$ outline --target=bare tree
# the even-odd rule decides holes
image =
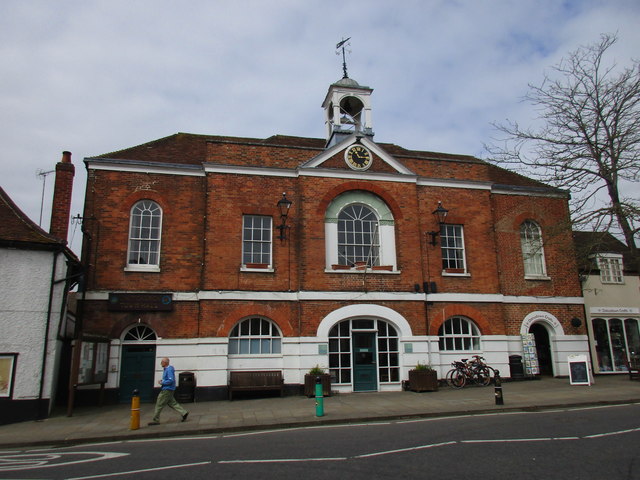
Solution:
[[[627,184],[631,193],[624,197],[620,191],[625,182],[637,183],[640,178],[640,63],[631,59],[631,66],[619,70],[615,63],[605,66],[604,55],[617,40],[617,35],[602,35],[598,43],[578,48],[552,69],[540,86],[529,85],[529,93],[523,98],[539,111],[539,127],[522,128],[515,122],[493,125],[504,135],[499,146],[486,146],[492,161],[509,168],[514,168],[541,181],[570,191],[572,214],[575,227],[579,229],[588,225],[591,230],[618,232],[622,234],[634,258],[637,258],[636,238],[640,224],[639,186]]]

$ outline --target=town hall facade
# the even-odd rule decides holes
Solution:
[[[298,393],[308,370],[318,364],[331,374],[332,389],[343,392],[400,390],[409,370],[419,363],[431,364],[442,379],[453,361],[479,354],[506,377],[510,376],[510,356],[521,355],[530,374],[567,375],[567,356],[588,353],[583,306],[569,223],[568,194],[469,156],[409,150],[373,139],[371,90],[346,76],[330,86],[323,104],[327,134],[324,139],[275,135],[266,139],[214,136],[180,133],[120,151],[85,159],[88,175],[84,213],[85,239],[82,258],[87,269],[81,334],[109,339],[106,389],[124,402],[135,387],[150,400],[161,357],[168,356],[178,372],[194,372],[197,399],[225,398],[231,370],[280,370],[289,393]]]

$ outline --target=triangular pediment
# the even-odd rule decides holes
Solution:
[[[383,148],[366,136],[354,134],[345,139],[341,142],[330,147],[314,157],[300,165],[299,170],[328,168],[333,169],[343,169],[347,171],[361,173],[388,173],[415,176],[416,174],[393,156],[386,152]],[[366,148],[372,155],[372,165],[365,171],[354,170],[350,168],[345,160],[345,153],[353,144],[359,144]]]

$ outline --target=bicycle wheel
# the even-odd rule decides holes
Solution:
[[[474,374],[473,376],[474,382],[480,385],[484,386],[488,386],[491,381],[491,372],[488,367],[483,367],[478,368],[474,370]]]
[[[452,369],[447,375],[447,382],[451,387],[459,389],[464,387],[466,383],[466,376],[464,372],[458,369]]]

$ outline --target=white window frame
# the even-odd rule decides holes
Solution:
[[[160,205],[155,201],[148,199],[144,199],[135,203],[130,210],[129,229],[126,271],[135,271],[156,272],[160,272],[160,265],[163,215],[163,211]],[[135,242],[152,242],[156,244],[156,249],[149,248],[145,255],[156,255],[157,261],[153,263],[135,263],[131,262],[131,258]],[[148,236],[144,237],[141,234],[143,229],[142,224],[142,219],[151,214],[152,222],[154,217],[158,217],[158,224],[149,228]],[[139,216],[140,224],[136,225],[134,222]],[[134,235],[136,229],[139,231],[137,236]],[[154,231],[158,233],[156,236],[153,235]]]
[[[603,284],[624,284],[623,257],[621,254],[597,254],[596,258],[597,260],[597,265],[600,272],[600,279]]]
[[[242,217],[242,245],[241,270],[246,271],[262,271],[273,272],[273,220],[272,216],[247,214]],[[258,245],[262,246],[268,243],[268,262],[258,261],[246,262],[245,255],[250,255],[252,260],[265,260],[263,251],[257,253],[247,252],[247,245]],[[247,226],[247,222],[250,218],[254,219],[258,218],[262,221],[268,220],[268,227],[263,224],[258,228],[255,225]],[[247,238],[247,233],[251,233],[251,238]],[[262,234],[256,235],[257,231]]]
[[[463,225],[457,224],[445,224],[441,225],[440,240],[443,270],[443,275],[461,275],[468,276],[464,235],[464,229]],[[444,265],[448,261],[458,262],[462,265],[453,267]],[[452,258],[447,255],[453,251],[455,253]]]
[[[390,209],[381,198],[369,192],[358,190],[351,190],[338,195],[331,203],[325,213],[325,273],[355,273],[372,272],[371,268],[348,267],[333,267],[339,265],[338,242],[338,216],[343,209],[352,204],[362,204],[371,209],[378,218],[378,228],[379,260],[373,272],[383,274],[398,274],[396,256],[395,223]]]
[[[481,351],[481,333],[477,325],[470,319],[460,315],[450,317],[441,325],[438,332],[440,349],[441,352],[472,352]],[[469,348],[465,347],[469,343]],[[448,348],[450,344],[453,348]]]
[[[548,280],[544,250],[542,232],[541,227],[535,222],[531,220],[526,220],[520,226],[520,237],[522,253],[524,272],[525,279],[544,280]]]
[[[282,334],[276,323],[264,317],[254,316],[242,320],[233,327],[229,335],[228,352],[229,356],[261,357],[268,356],[282,356]],[[263,351],[266,344],[269,346],[268,351]]]
[[[359,262],[365,262],[368,267],[379,265],[380,250],[379,227],[379,220],[373,209],[363,204],[351,204],[344,207],[340,212],[338,219],[338,264],[353,267]]]

